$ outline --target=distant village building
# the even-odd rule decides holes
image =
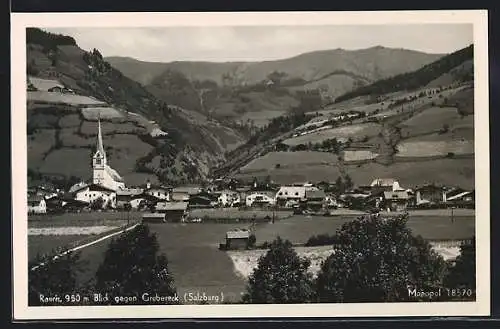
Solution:
[[[169,222],[180,222],[184,220],[187,214],[188,202],[158,202],[155,209],[157,213],[165,213],[165,220]]]
[[[432,184],[428,184],[415,189],[415,201],[417,206],[426,205],[436,205],[445,202],[446,198],[445,187]]]
[[[28,197],[28,213],[31,214],[44,214],[47,212],[47,208],[45,199],[43,196],[35,195],[33,196]]]
[[[224,190],[219,193],[218,202],[220,206],[225,207],[230,207],[234,206],[235,203],[240,203],[240,196],[238,192],[229,190]]]
[[[297,203],[305,199],[306,191],[306,186],[298,186],[292,185],[290,186],[284,186],[280,187],[280,188],[276,194],[276,203],[280,206],[286,206],[291,204],[293,200],[293,203]]]
[[[311,191],[306,191],[305,197],[306,207],[314,211],[318,211],[324,208],[326,204],[327,197],[324,191],[320,190],[309,190]]]
[[[103,201],[102,207],[104,208],[108,207],[112,208],[116,208],[116,198],[117,192],[105,186],[101,185],[94,184],[90,184],[82,187],[78,190],[74,192],[75,200],[87,203],[90,205],[100,199]]]
[[[245,201],[246,206],[251,207],[267,206],[271,206],[276,204],[275,194],[271,192],[261,191],[259,192],[255,192],[250,194],[246,196]]]
[[[410,199],[410,197],[407,191],[384,191],[384,206],[388,212],[393,211],[399,212],[404,211],[407,209]]]

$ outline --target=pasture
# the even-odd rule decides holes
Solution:
[[[40,91],[47,91],[52,88],[55,87],[65,87],[57,80],[45,79],[36,77],[28,76],[28,81],[32,83],[34,87]]]
[[[346,150],[344,151],[343,152],[343,158],[345,162],[363,161],[375,159],[379,154],[371,151],[369,150]]]
[[[422,157],[445,156],[449,153],[453,153],[457,155],[468,154],[474,154],[474,141],[466,140],[457,140],[453,141],[406,141],[398,144],[396,157]]]
[[[371,163],[355,165],[346,164],[345,168],[347,173],[351,176],[355,185],[362,185],[369,184],[375,177],[392,177],[397,179],[403,187],[409,187],[431,183],[442,184],[452,186],[459,186],[466,189],[473,189],[475,186],[475,167],[473,158],[461,159],[440,159],[420,161],[398,162],[393,163],[389,166],[376,163]]]
[[[88,107],[82,109],[82,113],[85,119],[87,120],[96,121],[99,117],[102,119],[108,119],[123,118],[123,114],[119,111],[114,108],[110,107]]]
[[[350,125],[329,129],[327,129],[304,135],[290,138],[285,140],[283,143],[292,146],[300,144],[315,143],[321,142],[327,139],[335,138],[339,140],[347,140],[348,138],[357,139],[358,137],[362,138],[365,136],[374,136],[378,134],[380,130],[380,126],[375,123],[364,123],[362,124],[358,124]]]
[[[232,219],[236,223],[238,219],[244,220],[253,219],[263,219],[267,217],[273,217],[273,211],[263,210],[240,210],[237,208],[216,208],[212,209],[193,209],[189,211],[190,217],[193,218],[201,218],[206,217],[214,219]],[[276,219],[283,219],[291,216],[293,211],[275,211],[274,215]]]
[[[264,178],[268,176],[277,184],[293,184],[293,183],[310,181],[311,182],[330,181],[334,181],[340,174],[338,165],[333,164],[305,164],[301,166],[293,165],[288,166],[286,165],[281,165],[280,168],[251,170],[243,171],[232,176],[235,177],[233,178],[246,180],[254,177],[259,178]]]
[[[296,152],[270,152],[260,157],[253,160],[245,166],[241,168],[241,172],[246,172],[275,169],[276,165],[283,166],[288,168],[313,165],[332,164],[338,163],[338,159],[337,156],[331,153],[312,151],[298,151]]]
[[[34,91],[27,91],[27,100],[32,101],[37,103],[56,104],[63,104],[76,106],[95,105],[95,106],[100,105],[106,106],[105,102],[97,100],[97,99],[85,96],[70,94],[65,94],[56,92]]]
[[[432,132],[436,132],[442,129],[446,125],[452,129],[454,126],[469,127],[474,128],[472,119],[471,121],[472,116],[462,117],[459,115],[457,109],[452,107],[431,107],[417,114],[405,121],[404,121],[399,125],[401,129],[401,135],[404,137],[408,137]]]

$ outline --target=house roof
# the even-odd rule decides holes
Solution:
[[[137,188],[125,188],[127,189],[117,191],[117,196],[134,196],[139,195],[143,193],[143,189]]]
[[[83,188],[88,186],[88,184],[84,182],[79,182],[81,183],[77,183],[70,187],[69,191],[68,191],[69,193],[73,193],[78,191]]]
[[[156,209],[158,211],[165,211],[182,210],[186,210],[188,206],[188,202],[159,202],[158,204],[157,202]]]
[[[246,229],[237,229],[230,231],[226,232],[226,237],[227,239],[244,238],[249,238],[250,236],[250,231]]]
[[[384,194],[384,198],[387,199],[400,199],[405,200],[409,199],[409,195],[407,191],[385,191]]]
[[[201,192],[201,187],[191,186],[179,186],[181,187],[177,187],[173,188],[172,192],[175,193],[186,193],[191,195],[192,194],[197,194]]]
[[[452,201],[460,198],[471,194],[475,192],[473,191],[464,191],[466,192],[462,192],[455,195],[451,197],[448,197],[447,199],[448,201]]]
[[[396,181],[395,179],[391,178],[378,178],[374,180],[373,180],[370,186],[393,186],[393,185]]]
[[[326,198],[326,195],[324,191],[322,190],[309,190],[307,191],[306,192],[306,198]]]

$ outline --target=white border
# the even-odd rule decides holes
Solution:
[[[169,318],[201,318],[306,317],[369,317],[394,316],[490,316],[490,257],[489,132],[488,69],[488,31],[486,10],[444,11],[357,12],[289,12],[203,13],[11,13],[12,102],[11,117],[12,130],[13,218],[13,268],[14,296],[13,315],[15,320],[46,319]],[[156,306],[27,307],[27,225],[26,204],[27,174],[26,97],[26,68],[25,27],[120,27],[199,26],[306,25],[429,24],[436,24],[457,23],[469,23],[474,25],[475,104],[475,174],[476,184],[477,298],[476,302],[421,303],[322,304],[278,305],[202,305]]]

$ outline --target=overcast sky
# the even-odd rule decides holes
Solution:
[[[322,26],[310,26],[206,27],[121,28],[70,28],[44,29],[52,32],[73,36],[79,46],[86,50],[97,48],[105,56],[124,56],[146,61],[168,62],[173,61],[255,61],[281,59],[295,56],[309,51],[340,48],[349,50],[367,48],[379,45],[386,47],[411,49],[431,53],[449,53],[465,47],[473,42],[472,25],[466,24],[443,24],[434,25]]]

